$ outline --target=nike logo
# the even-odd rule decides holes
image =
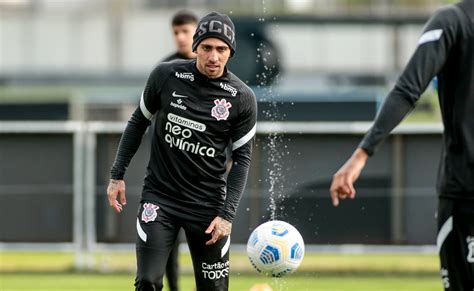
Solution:
[[[188,96],[177,94],[176,91],[173,91],[172,96],[178,98],[188,98]]]

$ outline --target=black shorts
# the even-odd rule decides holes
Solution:
[[[206,220],[199,218],[195,220],[191,219],[189,215],[181,215],[177,212],[153,202],[141,204],[136,222],[137,234],[136,250],[137,262],[137,274],[135,282],[136,290],[144,291],[151,290],[163,290],[163,279],[169,254],[173,247],[180,229],[184,229],[192,258],[197,291],[224,291],[228,290],[230,237],[224,237],[209,247],[204,244],[212,237],[204,232],[215,217],[210,217]]]
[[[463,201],[440,198],[438,208],[438,225],[437,248],[440,256],[441,266],[441,276],[443,285],[446,291],[470,291],[474,290],[474,201]]]

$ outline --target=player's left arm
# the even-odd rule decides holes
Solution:
[[[158,65],[151,73],[147,81],[145,89],[141,96],[139,104],[130,118],[122,135],[114,162],[110,172],[110,180],[107,189],[107,194],[110,206],[114,208],[117,213],[121,213],[126,202],[125,185],[124,176],[127,168],[138,149],[141,143],[142,138],[146,131],[154,114],[158,111],[159,99],[159,94],[166,78],[167,72],[162,65]],[[120,196],[120,202],[116,199]]]
[[[219,216],[215,218],[205,233],[212,233],[212,238],[206,244],[212,244],[221,238],[230,234],[232,226],[232,222],[234,218],[242,195],[245,187],[250,166],[253,145],[255,140],[257,113],[257,105],[255,95],[249,88],[245,87],[240,100],[239,116],[237,121],[232,130],[231,139],[232,137],[232,166],[227,179],[227,190],[224,205],[220,212]]]
[[[456,6],[452,5],[436,12],[426,24],[422,34],[418,41],[418,45],[414,53],[393,88],[384,101],[372,127],[366,135],[358,147],[366,151],[369,156],[373,155],[377,147],[415,106],[420,97],[435,76],[443,69],[455,43],[458,32],[459,20],[459,13]]]
[[[452,5],[438,11],[427,23],[419,40],[417,48],[395,85],[384,101],[372,127],[367,133],[353,154],[343,166],[334,175],[330,189],[333,206],[339,205],[339,199],[355,198],[355,190],[353,184],[362,171],[369,156],[373,155],[379,145],[388,137],[390,133],[415,106],[421,95],[434,77],[442,70],[456,41],[457,32],[459,28],[459,12],[456,6]]]

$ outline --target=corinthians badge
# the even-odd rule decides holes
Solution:
[[[229,115],[229,110],[232,106],[232,104],[224,99],[218,100],[220,99],[215,99],[214,102],[215,106],[212,108],[211,112],[211,116],[215,118],[219,121],[220,120],[227,120],[227,119]]]
[[[159,206],[152,203],[144,203],[143,208],[143,210],[141,218],[145,223],[152,221],[154,221],[157,216],[157,211],[159,208]]]

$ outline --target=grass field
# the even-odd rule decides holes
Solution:
[[[441,290],[441,284],[439,278],[434,276],[420,277],[389,276],[391,277],[377,276],[334,276],[311,274],[300,276],[291,276],[279,279],[275,279],[259,276],[232,274],[230,282],[230,290],[249,290],[253,285],[267,283],[275,291],[281,291],[285,290],[298,291],[308,290],[341,291],[349,290],[356,291],[370,290],[399,291],[430,291]],[[89,290],[118,291],[133,290],[133,274],[2,274],[0,281],[0,290],[5,291],[30,290],[63,290],[78,291]],[[190,275],[180,276],[180,286],[183,291],[194,291],[194,278]]]
[[[231,282],[230,291],[243,291],[250,290],[255,284],[267,284],[275,291],[295,291],[306,290],[343,291],[348,290],[415,291],[442,290],[440,280],[438,276],[438,262],[435,255],[393,254],[359,254],[355,255],[341,254],[326,254],[306,253],[303,263],[297,273],[281,279],[274,279],[261,276],[251,269],[244,253],[234,253],[231,257]],[[70,253],[23,252],[0,252],[0,291],[27,290],[75,290],[79,291],[88,290],[108,290],[112,291],[133,290],[135,262],[133,253],[100,253],[90,256],[92,272],[82,273],[73,271],[74,256]],[[194,282],[189,254],[180,253],[180,267],[181,271],[180,282],[183,291],[194,291]],[[255,289],[255,291],[268,291],[264,289]]]
[[[432,254],[324,254],[306,252],[302,263],[298,270],[300,273],[337,274],[360,274],[383,275],[425,276],[438,274],[439,264],[437,256]],[[56,252],[0,252],[0,272],[18,273],[53,272],[74,272],[74,253]],[[134,272],[136,266],[135,261],[135,256],[133,252],[107,252],[93,254],[86,258],[89,271],[95,271],[105,273],[117,272],[121,273],[128,272]],[[251,274],[255,272],[252,268],[245,253],[231,252],[231,271],[238,273]],[[179,259],[180,268],[182,272],[190,274],[192,271],[190,255],[181,251]]]

